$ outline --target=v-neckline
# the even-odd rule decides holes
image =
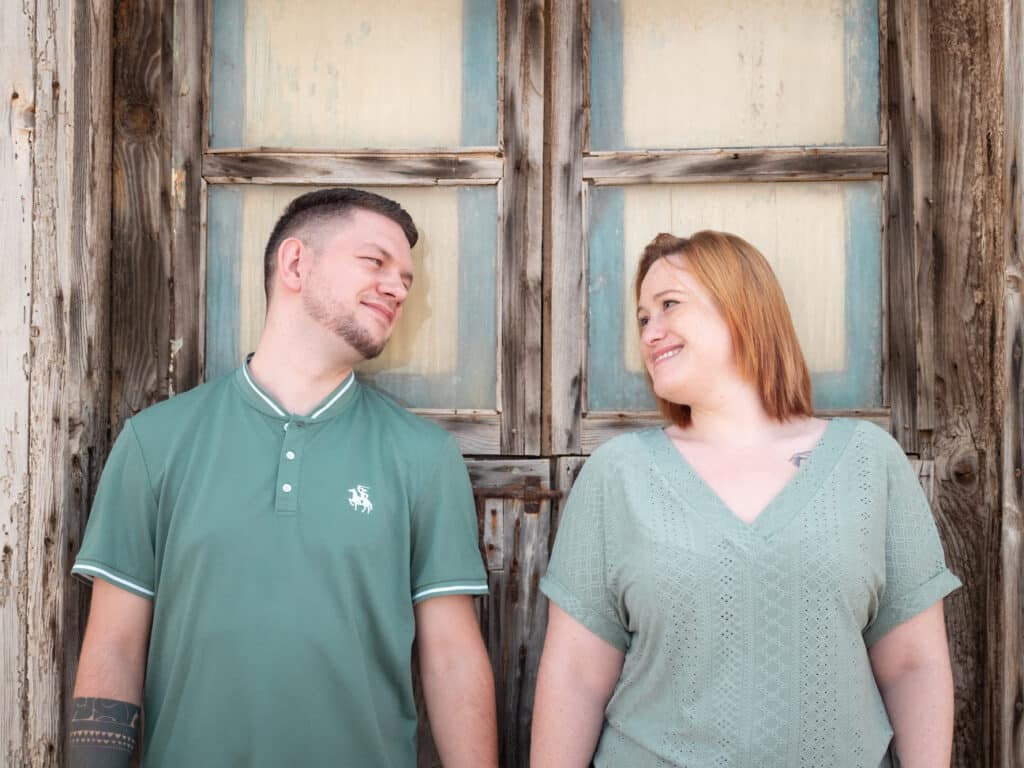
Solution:
[[[831,419],[809,455],[785,484],[767,503],[752,521],[745,523],[692,466],[662,427],[655,430],[661,445],[660,458],[667,479],[678,473],[685,482],[685,489],[675,482],[668,483],[680,500],[719,527],[731,532],[746,535],[753,533],[768,536],[783,527],[806,507],[837,463],[854,431],[856,423],[848,419]]]

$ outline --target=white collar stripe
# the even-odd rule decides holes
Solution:
[[[75,565],[72,570],[74,572],[85,572],[81,575],[87,576],[91,579],[90,574],[95,574],[115,583],[127,586],[137,591],[149,596],[154,596],[154,592],[136,583],[117,576],[101,568],[89,565],[81,564],[83,565]]]
[[[314,420],[331,407],[351,386],[355,379],[354,373],[350,373],[347,383],[326,403],[309,417]]]
[[[247,363],[242,366],[243,374],[247,382],[256,394],[272,408],[279,416],[285,417],[288,415],[283,411],[257,387],[250,377],[247,369],[248,367]]]
[[[414,594],[413,599],[415,600],[428,595],[450,592],[479,592],[484,593],[488,591],[488,586],[485,584],[471,584],[432,588],[423,590]]]

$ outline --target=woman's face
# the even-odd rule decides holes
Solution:
[[[693,405],[712,398],[727,380],[738,375],[729,329],[710,294],[688,268],[685,258],[673,255],[661,258],[652,265],[642,281],[637,313],[643,358],[657,396],[674,403]]]

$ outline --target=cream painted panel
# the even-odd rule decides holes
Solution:
[[[452,372],[458,360],[459,255],[459,210],[457,188],[391,188],[375,190],[399,202],[412,216],[420,231],[420,238],[413,252],[415,278],[412,290],[404,305],[403,314],[390,342],[380,357],[359,366],[359,370],[369,373],[385,370],[421,374],[443,374]],[[272,227],[290,200],[307,190],[291,187],[253,187],[245,190],[242,218],[242,250],[239,287],[239,347],[244,353],[255,349],[264,321],[266,305],[263,284],[263,252]]]
[[[636,313],[632,281],[642,250],[658,232],[669,232],[682,238],[704,228],[731,232],[749,241],[765,255],[782,285],[808,365],[813,372],[843,371],[846,357],[845,301],[846,241],[847,226],[844,191],[839,183],[763,183],[759,184],[700,184],[624,188],[624,243],[626,264],[622,316],[632,318]],[[627,330],[625,337],[625,364],[630,370],[642,371],[638,335]]]
[[[678,0],[623,0],[623,127],[626,147],[693,147],[841,144],[845,137],[845,115],[844,0],[775,0],[763,3],[746,0],[688,0],[683,11]]]
[[[298,4],[281,0],[260,0],[249,3],[245,20],[245,111],[243,143],[248,146],[323,148],[451,147],[460,145],[462,105],[462,0],[345,0],[303,0]]]

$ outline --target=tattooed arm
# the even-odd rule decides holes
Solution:
[[[80,659],[74,694],[75,711],[69,728],[70,768],[123,768],[129,765],[139,735],[140,713],[152,610],[152,602],[96,578],[94,582],[91,608]]]

